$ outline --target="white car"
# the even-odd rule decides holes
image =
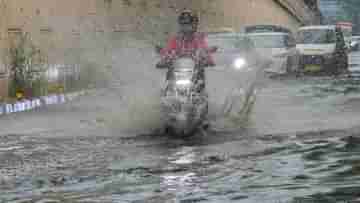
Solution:
[[[263,32],[261,33],[252,33],[248,34],[249,37],[253,42],[258,51],[265,57],[270,61],[270,66],[264,72],[275,74],[286,74],[298,70],[300,58],[300,54],[296,48],[296,43],[295,39],[291,33],[281,32]]]
[[[342,72],[347,70],[348,66],[348,57],[345,40],[342,33],[341,29],[333,25],[321,25],[319,26],[309,26],[301,27],[298,32],[297,37],[297,48],[301,53],[301,69],[305,72],[313,73],[316,72],[333,73],[333,74]]]

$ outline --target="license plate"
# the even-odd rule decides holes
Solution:
[[[305,67],[305,71],[313,72],[320,71],[321,70],[321,66],[319,65],[306,65]]]

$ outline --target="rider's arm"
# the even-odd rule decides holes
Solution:
[[[173,37],[168,40],[166,47],[160,50],[161,61],[157,64],[157,68],[167,68],[168,64],[173,56],[176,49],[176,39],[177,38]]]
[[[160,52],[160,54],[162,58],[166,57],[170,57],[176,49],[177,45],[176,41],[176,37],[173,37],[169,39],[165,48],[163,48]]]
[[[206,39],[206,35],[202,33],[201,32],[200,40],[201,38],[200,43],[200,47],[204,48],[206,51],[206,65],[209,66],[215,66],[215,63],[213,58],[209,51],[209,47]]]

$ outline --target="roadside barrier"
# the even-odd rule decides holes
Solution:
[[[71,101],[90,92],[90,90],[83,90],[83,91],[61,94],[53,94],[46,96],[42,96],[38,98],[29,99],[29,100],[25,99],[14,103],[0,103],[0,116],[16,113],[29,111],[40,108],[45,106],[59,104],[63,104],[67,102]]]

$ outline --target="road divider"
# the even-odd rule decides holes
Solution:
[[[83,91],[61,94],[53,94],[45,96],[42,96],[38,98],[28,99],[26,99],[12,103],[0,103],[0,116],[2,116],[20,112],[24,112],[29,111],[40,108],[45,106],[59,104],[63,104],[67,102],[71,101],[81,96],[88,94],[91,90],[83,90]]]

